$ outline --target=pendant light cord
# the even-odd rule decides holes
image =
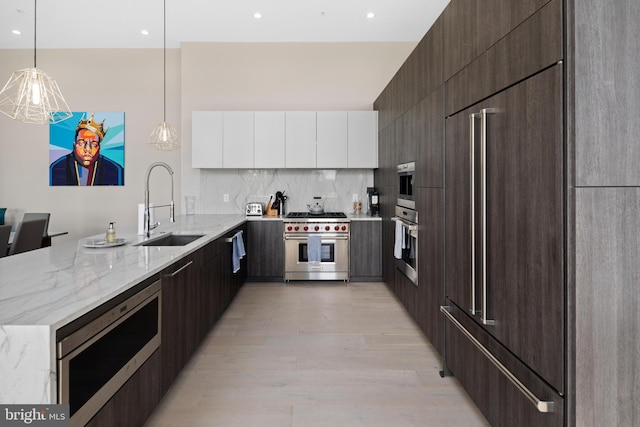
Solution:
[[[163,5],[164,5],[163,14],[163,73],[163,106],[164,104],[163,119],[166,124],[166,0],[164,0]]]
[[[36,53],[36,45],[37,35],[36,37],[37,29],[37,0],[34,0],[34,68],[37,68]]]

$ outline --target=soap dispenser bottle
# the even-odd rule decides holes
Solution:
[[[110,222],[108,228],[106,232],[106,243],[109,244],[115,244],[117,240],[116,239],[116,232],[114,226],[114,222]]]

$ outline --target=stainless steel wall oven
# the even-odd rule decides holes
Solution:
[[[146,287],[66,336],[58,338],[57,347],[58,369],[58,402],[70,404],[70,426],[84,426],[154,352],[159,347],[161,338],[161,286],[159,280]]]
[[[418,283],[418,211],[401,206],[396,206],[395,211],[395,215],[392,219],[396,224],[395,228],[394,251],[395,262],[398,269],[404,273],[417,287]]]

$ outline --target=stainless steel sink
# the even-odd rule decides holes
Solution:
[[[184,246],[196,240],[205,236],[206,235],[200,234],[195,235],[179,234],[165,234],[165,235],[137,244],[137,246]]]

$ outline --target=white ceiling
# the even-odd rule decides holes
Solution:
[[[205,0],[166,0],[167,48],[178,48],[181,41],[219,42],[416,42],[421,39],[450,0],[229,0],[225,1]],[[37,6],[37,48],[161,48],[163,44],[163,0],[39,0]],[[0,0],[0,49],[34,48],[34,0]],[[367,12],[375,12],[375,18],[366,19]],[[145,28],[150,34],[145,37],[139,33]],[[253,18],[256,12],[262,13],[262,19]],[[12,34],[12,30],[20,30],[22,35]]]

